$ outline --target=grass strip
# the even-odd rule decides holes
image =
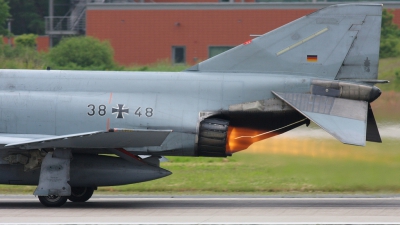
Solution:
[[[400,153],[397,140],[384,140],[383,144],[368,143],[366,147],[360,147],[344,145],[335,140],[325,139],[321,140],[311,139],[273,138],[255,144],[249,149],[227,158],[181,157],[168,157],[170,161],[162,163],[162,167],[172,171],[174,175],[161,179],[142,183],[110,187],[100,187],[97,193],[114,194],[226,194],[259,194],[263,195],[283,193],[301,194],[312,193],[400,193]],[[0,185],[0,193],[4,194],[33,193],[35,187],[29,186]]]

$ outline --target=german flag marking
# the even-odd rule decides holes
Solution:
[[[318,60],[318,56],[316,55],[307,55],[307,62],[317,62]]]

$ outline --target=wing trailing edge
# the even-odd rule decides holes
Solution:
[[[84,133],[80,133],[60,136],[56,136],[34,139],[18,142],[10,143],[4,146],[6,148],[32,149],[53,148],[113,148],[136,147],[157,146],[161,146],[164,141],[173,130],[154,130],[132,129],[121,129],[115,128],[107,131],[97,131]]]
[[[377,126],[373,115],[372,110],[367,102],[363,101],[338,98],[333,97],[299,93],[285,93],[273,92],[276,96],[291,106],[299,112],[318,125],[323,129],[342,142],[342,143],[361,146],[365,146],[366,140],[368,141],[381,142],[381,140]]]

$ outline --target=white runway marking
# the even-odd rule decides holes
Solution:
[[[228,223],[396,223],[400,223],[400,197],[386,198],[277,198],[261,197],[257,198],[241,197],[173,197],[109,196],[95,196],[86,203],[77,203],[67,202],[62,208],[47,208],[41,205],[34,196],[0,196],[0,223],[115,223],[154,223],[158,224],[173,223],[193,223],[197,224]]]

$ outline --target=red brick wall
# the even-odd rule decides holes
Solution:
[[[39,36],[38,38],[37,36],[36,42],[37,46],[37,50],[40,51],[48,52],[49,48],[49,36]]]
[[[125,65],[134,64],[148,64],[171,57],[171,46],[186,46],[186,62],[189,64],[195,64],[194,58],[203,59],[208,59],[208,46],[236,46],[250,39],[250,34],[262,34],[316,10],[302,9],[304,10],[187,10],[183,11],[173,10],[123,10],[119,11],[113,10],[91,10],[87,11],[87,35],[96,37],[102,40],[109,40],[115,51],[115,58],[117,62]]]
[[[393,22],[399,26],[400,24],[400,9],[392,10],[388,9],[394,14]]]
[[[8,44],[8,38],[7,37],[3,37],[3,42],[4,44]],[[11,42],[12,46],[14,43],[13,42],[13,38],[11,38]]]
[[[38,36],[36,40],[37,49],[38,51],[42,51],[47,52],[49,49],[49,37],[47,36]],[[8,39],[7,37],[3,37],[3,40],[4,44],[8,44]],[[12,36],[11,41],[12,45],[14,45],[14,39]]]

